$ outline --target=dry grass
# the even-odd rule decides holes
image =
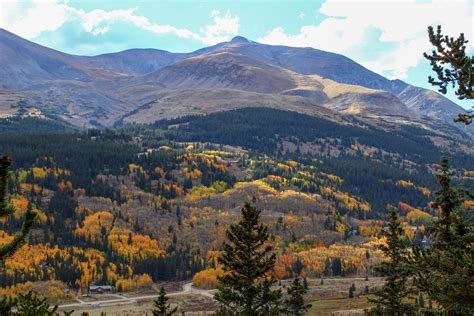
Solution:
[[[312,307],[307,315],[309,316],[330,315],[334,315],[337,311],[337,315],[364,315],[363,310],[370,307],[370,304],[368,304],[366,296],[360,296],[350,299],[351,298],[337,299],[324,299],[315,301],[311,303]]]
[[[307,295],[307,301],[312,303],[312,307],[307,315],[331,315],[336,312],[340,315],[354,315],[356,309],[363,312],[363,309],[370,306],[367,302],[367,296],[363,294],[365,286],[372,288],[380,285],[384,282],[382,278],[371,278],[367,281],[363,278],[326,278],[321,286],[321,279],[308,279],[309,289]],[[122,305],[110,306],[103,305],[95,308],[89,306],[87,307],[75,308],[73,315],[81,315],[82,312],[88,312],[90,316],[100,316],[101,312],[105,312],[107,316],[141,316],[150,315],[153,308],[153,299],[148,299],[129,302]],[[200,295],[192,294],[172,296],[169,301],[172,304],[179,304],[180,311],[185,311],[187,315],[207,315],[218,308],[216,304],[211,298]],[[168,293],[171,293],[182,288],[182,282],[165,282],[164,286],[168,289]],[[348,291],[353,282],[356,288],[355,298],[348,299]],[[129,293],[125,296],[132,298],[144,293],[142,292],[138,293]],[[282,281],[284,286],[288,285],[290,281]]]
[[[151,315],[151,311],[153,310],[153,300],[140,300],[134,302],[121,305],[109,306],[91,307],[75,308],[73,315],[78,316],[82,314],[80,313],[86,312],[91,316],[101,316],[103,312],[108,316],[142,316]],[[198,295],[183,295],[178,297],[170,297],[169,303],[173,306],[179,305],[179,313],[184,310],[188,316],[207,315],[212,311],[216,309],[217,307],[210,298]]]
[[[332,278],[324,279],[324,283],[322,286],[320,279],[309,280],[309,290],[307,296],[308,301],[313,305],[308,314],[309,315],[333,315],[336,311],[338,315],[356,315],[359,311],[363,316],[363,309],[371,307],[370,306],[367,301],[367,295],[364,294],[364,290],[367,285],[371,290],[372,288],[383,285],[383,278],[370,278],[366,282],[364,278]],[[356,286],[355,297],[353,298],[348,298],[349,287],[353,284]]]

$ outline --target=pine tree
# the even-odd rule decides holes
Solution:
[[[437,79],[430,76],[428,79],[429,83],[438,87],[441,93],[446,94],[448,86],[457,87],[455,93],[459,99],[474,99],[474,93],[473,89],[474,81],[474,56],[467,56],[465,44],[469,42],[465,39],[463,32],[457,39],[442,34],[441,26],[437,26],[436,34],[432,26],[428,26],[428,33],[431,44],[437,49],[432,51],[431,55],[424,53],[424,57],[428,59],[434,72],[436,73]],[[471,124],[474,114],[467,114],[461,114],[454,120],[467,124]]]
[[[414,285],[422,292],[427,294],[429,298],[435,300],[449,315],[474,315],[474,289],[472,285],[472,277],[474,273],[474,257],[473,246],[474,238],[472,221],[467,218],[469,214],[464,214],[461,207],[463,200],[462,195],[451,187],[450,180],[452,174],[449,169],[448,159],[443,156],[441,164],[441,173],[437,175],[441,188],[436,194],[436,198],[431,206],[439,211],[439,218],[433,224],[431,231],[433,238],[430,248],[414,247],[412,255],[408,257],[408,262],[414,273]]]
[[[387,244],[380,246],[380,249],[389,260],[382,263],[374,269],[385,276],[385,282],[382,288],[378,289],[374,292],[375,298],[368,298],[369,302],[375,303],[378,307],[371,312],[378,315],[381,313],[389,315],[399,315],[408,314],[412,312],[413,307],[402,302],[410,295],[411,290],[407,287],[407,281],[410,273],[405,262],[407,251],[402,238],[404,232],[400,221],[394,209],[390,209],[388,215],[388,229],[384,231],[384,235],[387,239]]]
[[[355,289],[355,285],[353,283],[349,289],[349,298],[353,298],[354,296]]]
[[[0,300],[0,315],[11,316],[57,316],[61,315],[57,312],[58,306],[51,307],[46,298],[40,298],[30,291],[26,294],[21,294],[17,297],[13,297],[3,296]],[[73,311],[64,311],[62,315],[67,316],[72,315]]]
[[[422,308],[424,308],[425,307],[424,300],[422,293],[419,293],[418,300],[417,302],[419,307]]]
[[[176,313],[178,306],[171,308],[171,306],[166,302],[170,299],[166,296],[166,292],[163,287],[161,287],[159,296],[154,302],[155,309],[152,311],[153,315],[154,316],[170,316]]]
[[[287,297],[284,302],[285,308],[285,313],[288,315],[292,315],[299,316],[304,315],[309,308],[311,308],[311,304],[305,304],[304,299],[304,295],[306,292],[304,285],[300,281],[299,277],[296,277],[287,291]]]
[[[270,274],[275,264],[275,255],[272,251],[272,247],[268,244],[269,238],[268,228],[260,222],[260,210],[247,203],[241,210],[242,218],[237,224],[232,224],[226,233],[229,243],[224,243],[223,252],[219,259],[223,267],[225,274],[219,278],[219,284],[215,299],[222,305],[216,315],[240,315],[244,316],[277,315],[280,309],[281,291],[270,289],[276,280]]]
[[[2,264],[6,258],[11,256],[24,244],[33,225],[36,213],[29,208],[25,214],[25,219],[21,231],[14,235],[14,239],[10,242],[1,246],[0,249],[0,264]],[[9,204],[8,187],[8,183],[9,171],[12,161],[10,157],[5,156],[0,159],[0,217],[5,217],[15,213],[15,208]]]

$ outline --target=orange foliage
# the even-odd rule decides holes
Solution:
[[[463,202],[462,206],[467,209],[470,210],[474,210],[474,200],[467,200]]]
[[[16,208],[16,210],[21,211],[19,212],[24,212],[27,210],[28,206],[28,201],[25,197],[21,196],[17,197],[15,197],[10,200],[10,204]]]
[[[169,193],[173,188],[176,193],[176,196],[180,197],[183,193],[183,189],[176,184],[172,183],[173,184],[164,184],[164,190],[168,191]]]
[[[429,214],[425,212],[418,209],[414,209],[407,214],[407,218],[410,222],[415,223],[422,224],[426,224],[424,225],[431,223],[432,219],[432,216]]]
[[[164,250],[160,249],[156,240],[152,239],[147,235],[134,235],[128,230],[122,230],[115,228],[113,228],[108,237],[109,243],[113,250],[130,259],[137,257],[144,258],[154,256],[161,256],[165,254]]]
[[[158,166],[154,168],[154,172],[158,174],[160,174],[161,178],[165,177],[164,176],[164,170]]]
[[[382,230],[383,222],[381,221],[369,221],[369,222],[365,224],[361,224],[359,227],[359,231],[360,235],[367,237],[374,237],[379,236],[379,235]]]
[[[57,302],[73,298],[73,291],[65,292],[64,289],[68,287],[61,281],[54,280],[52,281],[47,281],[32,283],[33,282],[19,283],[9,287],[4,288],[0,288],[0,297],[8,296],[11,297],[18,296],[18,294],[25,294],[32,290],[36,295],[41,297],[45,297],[54,302]]]
[[[125,279],[118,279],[115,283],[115,285],[117,289],[121,289],[123,291],[128,291],[151,286],[153,282],[151,277],[147,274],[143,274],[141,275],[136,275],[131,278]]]
[[[219,266],[216,268],[209,268],[204,270],[197,273],[193,276],[193,285],[200,288],[207,289],[212,289],[217,287],[218,283],[218,277],[223,276],[224,274],[224,270]]]
[[[394,183],[398,186],[405,187],[412,187],[414,186],[413,182],[404,180],[399,180]]]
[[[22,183],[21,182],[20,187],[22,193],[31,192],[33,188],[35,193],[39,193],[41,191],[41,187],[37,184]],[[44,188],[45,192],[47,191]]]
[[[84,220],[83,227],[77,226],[75,232],[76,235],[85,237],[90,238],[93,242],[98,240],[102,237],[102,230],[108,231],[111,228],[113,220],[113,216],[111,213],[102,211],[104,212],[98,212],[88,216]]]
[[[329,187],[325,187],[321,186],[320,189],[321,194],[324,196],[333,198],[340,202],[347,209],[351,211],[358,210],[366,212],[370,211],[371,207],[369,203],[360,199],[358,199],[348,194],[350,193],[337,191]]]
[[[406,203],[400,201],[398,205],[399,209],[404,211],[407,212],[412,211],[410,210],[415,209],[412,206]]]

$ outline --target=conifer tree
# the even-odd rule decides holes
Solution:
[[[284,302],[285,308],[285,313],[288,315],[300,316],[305,314],[308,309],[311,308],[311,304],[305,304],[304,299],[304,295],[306,292],[304,285],[300,281],[299,277],[296,277],[287,291],[287,296]]]
[[[428,80],[431,85],[439,87],[438,89],[441,93],[446,94],[448,86],[457,87],[455,93],[459,99],[474,99],[474,93],[473,89],[474,81],[474,56],[468,56],[466,53],[466,44],[468,42],[462,32],[457,39],[442,34],[441,26],[438,26],[435,34],[433,27],[429,26],[428,29],[429,40],[436,50],[432,51],[431,55],[424,53],[424,57],[428,59],[434,72],[436,73],[437,79],[430,76]],[[474,116],[471,112],[466,114],[461,114],[454,120],[468,124],[472,123]]]
[[[411,291],[406,284],[410,273],[405,262],[405,258],[407,254],[407,249],[402,238],[404,233],[401,223],[393,207],[388,214],[388,229],[383,232],[387,240],[386,245],[380,246],[380,249],[389,260],[382,263],[374,269],[385,276],[385,284],[374,292],[375,298],[368,298],[369,302],[375,303],[378,307],[372,311],[372,314],[379,315],[400,315],[408,314],[413,312],[413,307],[403,302],[409,296]]]
[[[170,299],[166,296],[166,290],[162,287],[161,286],[159,296],[154,302],[155,309],[152,311],[153,315],[154,316],[171,316],[177,312],[178,306],[171,308],[171,306],[166,302]]]
[[[356,289],[354,283],[353,283],[349,289],[349,298],[354,298],[354,293]]]
[[[25,219],[20,232],[16,233],[12,241],[4,245],[0,246],[0,264],[2,264],[6,258],[11,256],[25,243],[34,222],[36,215],[34,211],[29,208],[28,209],[25,214]],[[8,183],[9,171],[12,161],[10,157],[5,156],[0,159],[0,217],[5,217],[15,213],[15,208],[9,204],[8,187]]]
[[[226,233],[228,242],[224,243],[223,252],[219,259],[223,267],[225,274],[219,278],[218,290],[214,297],[222,305],[216,315],[240,315],[245,316],[276,315],[280,312],[281,290],[272,290],[275,280],[270,274],[275,264],[275,255],[272,251],[272,247],[268,244],[269,238],[268,228],[260,222],[260,210],[247,203],[241,210],[242,218],[237,224],[232,224]]]
[[[58,306],[51,307],[46,298],[40,298],[30,291],[26,294],[19,294],[19,296],[11,298],[12,297],[5,296],[0,299],[0,315],[5,316],[57,316],[61,315],[57,312]],[[72,315],[73,311],[64,311],[62,315],[67,316]]]
[[[408,257],[408,262],[414,273],[414,285],[422,292],[427,294],[429,298],[435,301],[450,315],[474,315],[474,288],[472,284],[472,277],[474,273],[474,253],[473,249],[474,239],[474,233],[471,215],[464,213],[461,207],[463,200],[462,195],[451,187],[450,180],[452,174],[449,169],[448,159],[444,156],[441,163],[441,173],[437,175],[441,188],[436,194],[436,198],[432,205],[439,213],[439,217],[433,224],[431,231],[434,237],[429,248],[413,247],[413,254]]]
[[[424,308],[425,307],[424,300],[422,293],[419,293],[418,299],[417,301],[418,305],[420,308]]]

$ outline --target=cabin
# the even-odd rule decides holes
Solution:
[[[97,285],[95,286],[90,286],[89,288],[89,292],[92,293],[100,293],[98,294],[111,293],[112,291],[112,286],[108,285]]]

